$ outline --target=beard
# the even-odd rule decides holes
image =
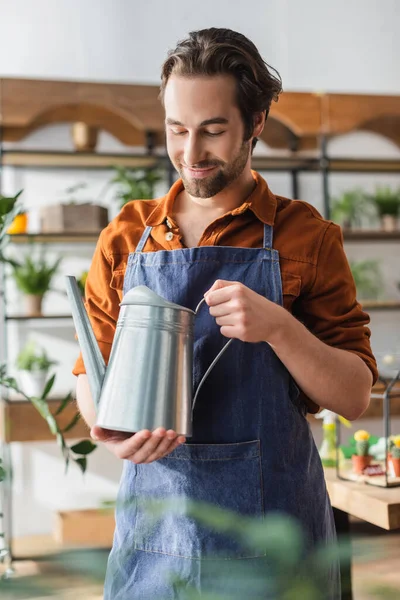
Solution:
[[[200,198],[209,198],[214,197],[235,181],[242,173],[247,163],[250,151],[250,141],[244,141],[241,146],[236,156],[229,164],[222,161],[212,160],[200,162],[193,166],[200,169],[201,168],[220,167],[216,173],[202,179],[188,178],[185,174],[184,169],[179,162],[175,166],[183,182],[185,190],[190,196]]]

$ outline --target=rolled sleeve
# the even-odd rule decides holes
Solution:
[[[103,232],[98,240],[88,275],[85,288],[85,294],[86,300],[85,305],[95,336],[104,359],[107,365],[108,362],[119,312],[119,305],[120,301],[117,291],[111,287],[112,275],[112,269],[103,246]],[[73,368],[73,374],[77,375],[86,373],[85,367],[83,362],[82,355],[80,354]]]
[[[315,278],[310,290],[300,298],[298,303],[299,317],[307,328],[322,341],[331,346],[357,354],[365,363],[372,372],[374,384],[378,377],[377,365],[370,344],[370,330],[367,326],[370,321],[368,314],[364,312],[356,297],[356,287],[344,249],[341,228],[331,222],[327,227],[320,247],[316,269]]]

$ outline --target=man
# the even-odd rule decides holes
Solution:
[[[271,102],[281,92],[281,81],[263,61],[254,45],[245,36],[226,29],[209,29],[192,33],[170,53],[162,69],[161,98],[164,104],[168,155],[181,176],[163,199],[129,202],[100,236],[86,285],[87,309],[103,354],[108,359],[122,295],[134,286],[144,284],[165,298],[193,310],[204,295],[209,309],[202,308],[195,326],[194,377],[196,386],[226,338],[236,338],[202,387],[193,416],[193,437],[187,441],[175,431],[141,431],[130,436],[93,427],[92,435],[125,462],[119,497],[131,503],[117,510],[115,537],[106,580],[105,599],[167,600],[179,597],[167,574],[173,573],[201,592],[208,589],[207,560],[218,554],[219,559],[230,559],[233,570],[242,558],[263,565],[263,552],[250,555],[246,549],[214,532],[206,532],[187,515],[168,513],[151,529],[143,501],[156,497],[200,500],[259,517],[268,512],[282,511],[297,518],[304,527],[309,547],[334,539],[334,526],[320,461],[305,416],[323,406],[353,421],[368,407],[371,385],[378,375],[369,342],[368,318],[356,300],[354,282],[343,250],[340,228],[324,219],[308,204],[275,196],[261,177],[251,170],[251,153],[265,125]],[[77,396],[80,409],[89,426],[95,425],[95,414],[81,357],[73,370],[78,377]],[[327,599],[339,599],[338,572],[334,565],[324,586]]]

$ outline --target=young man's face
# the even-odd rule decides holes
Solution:
[[[168,81],[165,91],[164,100],[166,116],[166,133],[168,153],[172,162],[182,178],[186,191],[194,197],[209,198],[216,195],[233,182],[242,174],[251,157],[251,140],[244,142],[244,127],[241,115],[236,102],[236,90],[234,77],[221,75],[211,77],[205,76],[184,77],[172,75]]]

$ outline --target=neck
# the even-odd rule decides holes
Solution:
[[[231,211],[242,205],[254,190],[257,184],[253,177],[250,169],[245,169],[238,179],[233,182],[218,194],[210,198],[201,198],[192,196],[184,190],[180,193],[176,199],[175,211],[179,212],[186,209],[206,215],[211,214],[214,216],[219,216]]]

